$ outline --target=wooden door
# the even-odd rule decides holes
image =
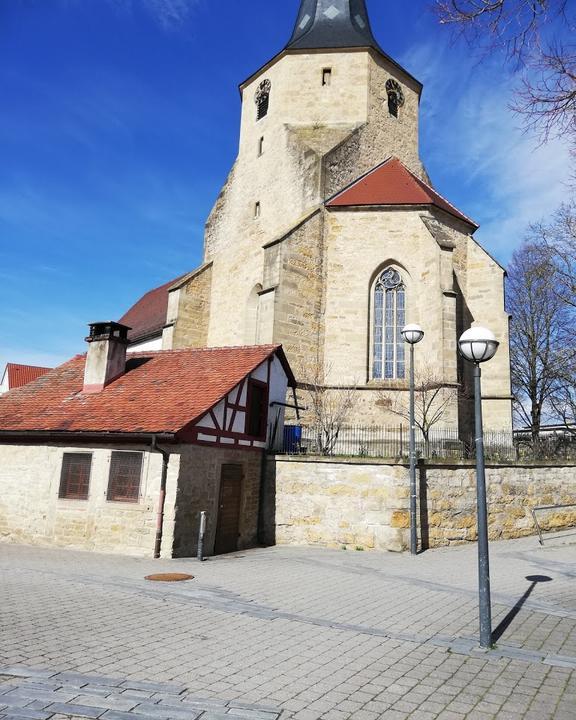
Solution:
[[[243,474],[243,465],[228,464],[222,465],[219,500],[218,516],[214,554],[223,554],[237,551],[238,542],[241,496],[241,490]]]

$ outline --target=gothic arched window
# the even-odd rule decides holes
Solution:
[[[404,103],[404,97],[402,89],[398,82],[390,78],[386,83],[386,89],[388,100],[388,106],[389,114],[394,117],[398,117],[399,109]]]
[[[257,108],[257,120],[260,120],[268,114],[271,85],[270,80],[265,80],[260,83],[255,96],[255,101]]]
[[[374,310],[373,335],[373,364],[372,375],[374,379],[401,379],[405,377],[405,347],[401,332],[405,324],[405,286],[399,271],[392,267],[387,267],[378,277],[375,284],[373,304]]]

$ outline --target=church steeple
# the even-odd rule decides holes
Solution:
[[[309,49],[371,47],[384,54],[375,39],[371,29],[365,0],[301,0],[301,5],[292,37],[287,44],[286,49]]]

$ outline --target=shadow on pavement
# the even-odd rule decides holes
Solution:
[[[531,583],[524,593],[507,615],[503,618],[497,627],[492,631],[492,642],[495,643],[499,640],[519,613],[523,606],[534,590],[538,583],[551,582],[552,578],[542,575],[532,575],[525,578]]]

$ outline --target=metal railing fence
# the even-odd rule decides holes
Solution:
[[[407,425],[391,426],[373,426],[351,425],[327,431],[319,427],[300,425],[286,425],[282,436],[277,438],[270,451],[278,454],[335,456],[342,457],[397,459],[408,459],[409,449],[409,430]],[[576,460],[576,436],[563,434],[542,436],[535,442],[528,435],[511,432],[487,430],[484,435],[485,460],[495,462],[514,462],[536,460],[546,461]],[[464,434],[455,428],[433,427],[425,438],[418,429],[416,435],[416,450],[418,458],[445,460],[471,460],[475,458],[475,443],[473,434]]]

